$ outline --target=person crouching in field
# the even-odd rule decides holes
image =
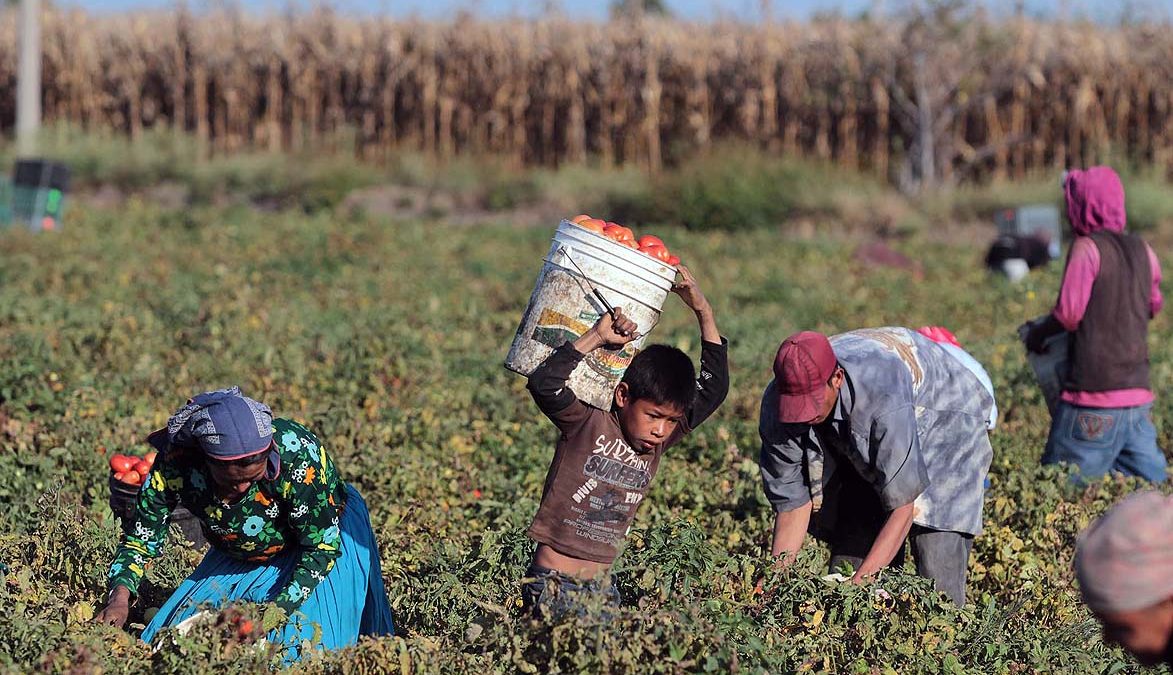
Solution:
[[[1084,601],[1102,624],[1105,642],[1122,646],[1144,664],[1173,666],[1173,497],[1153,492],[1144,492],[1131,495],[1112,508],[1077,539],[1074,567]]]
[[[109,570],[110,596],[96,620],[120,626],[126,623],[130,599],[136,594],[149,561],[160,555],[167,536],[169,515],[181,501],[198,517],[212,547],[201,563],[167,600],[140,636],[150,644],[161,628],[174,626],[200,611],[203,603],[219,606],[232,601],[271,602],[285,610],[291,619],[266,637],[270,642],[287,646],[285,661],[298,660],[301,642],[314,640],[315,628],[321,631],[316,647],[335,649],[355,644],[359,635],[393,635],[392,615],[381,575],[379,555],[366,505],[357,491],[341,479],[328,453],[312,432],[294,421],[273,417],[268,407],[242,395],[238,387],[198,394],[168,420],[168,426],[147,438],[160,454],[138,493],[133,526],[118,547]]]
[[[586,355],[598,348],[619,347],[637,338],[638,327],[619,311],[614,319],[606,313],[583,336],[556,349],[529,377],[528,388],[541,411],[551,419],[560,432],[539,507],[528,533],[538,544],[523,590],[524,611],[535,619],[547,615],[559,616],[574,607],[586,595],[601,595],[618,605],[620,598],[608,574],[666,450],[697,427],[719,407],[728,392],[727,342],[720,337],[712,308],[689,271],[680,266],[682,281],[672,288],[696,314],[702,337],[700,377],[696,377],[691,359],[680,350],[664,345],[649,345],[634,358],[615,390],[612,410],[598,410],[579,400],[567,385],[568,378]]]
[[[1126,232],[1125,194],[1120,179],[1110,167],[1093,167],[1085,171],[1070,171],[1063,182],[1069,220],[1076,237],[1071,247],[1058,298],[1053,312],[1026,335],[1026,348],[1037,353],[1044,351],[1047,338],[1067,330],[1071,333],[1067,373],[1060,402],[1054,415],[1042,462],[1048,464],[1067,462],[1079,467],[1081,479],[1093,479],[1111,471],[1158,482],[1166,479],[1166,459],[1159,448],[1151,413],[1154,397],[1149,383],[1148,322],[1160,311],[1163,300],[1159,286],[1162,274],[1154,250],[1138,236]]]
[[[888,565],[902,563],[905,540],[909,538],[918,574],[930,578],[957,606],[965,603],[967,564],[974,536],[981,532],[984,483],[993,452],[986,432],[992,425],[993,392],[978,373],[939,344],[913,330],[892,327],[858,330],[831,337],[807,330],[784,339],[772,365],[775,377],[762,396],[759,429],[762,441],[760,467],[765,494],[776,512],[771,550],[784,566],[794,559],[808,531],[830,544],[832,571],[846,561],[856,569],[852,581],[859,584]]]

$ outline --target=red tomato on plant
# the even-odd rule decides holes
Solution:
[[[133,468],[134,460],[120,453],[110,457],[109,462],[110,468],[115,472],[121,472],[125,473]]]

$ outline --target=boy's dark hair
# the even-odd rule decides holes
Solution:
[[[686,411],[691,407],[696,393],[696,376],[693,364],[689,356],[677,348],[662,344],[654,344],[647,347],[635,356],[625,373],[622,382],[626,383],[632,400],[647,399],[658,405],[672,405]]]

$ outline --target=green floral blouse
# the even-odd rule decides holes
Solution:
[[[237,503],[225,504],[216,497],[202,459],[160,454],[138,493],[133,526],[118,548],[109,571],[110,588],[123,585],[135,595],[149,561],[160,555],[166,539],[170,514],[181,501],[200,520],[211,545],[236,559],[264,563],[294,546],[301,554],[289,582],[274,601],[289,613],[295,611],[331,569],[341,553],[340,511],[345,499],[345,485],[319,440],[305,427],[288,419],[274,418],[273,433],[281,467],[275,479],[261,478]]]

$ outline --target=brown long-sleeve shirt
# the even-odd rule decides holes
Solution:
[[[717,343],[703,342],[696,398],[673,434],[653,450],[642,453],[625,440],[615,412],[599,410],[579,400],[565,382],[584,356],[568,342],[554,351],[530,376],[528,388],[542,412],[550,418],[561,432],[544,486],[541,503],[528,533],[533,540],[547,545],[563,555],[605,564],[613,563],[638,508],[650,486],[665,450],[698,426],[720,406],[728,391],[727,342]]]

